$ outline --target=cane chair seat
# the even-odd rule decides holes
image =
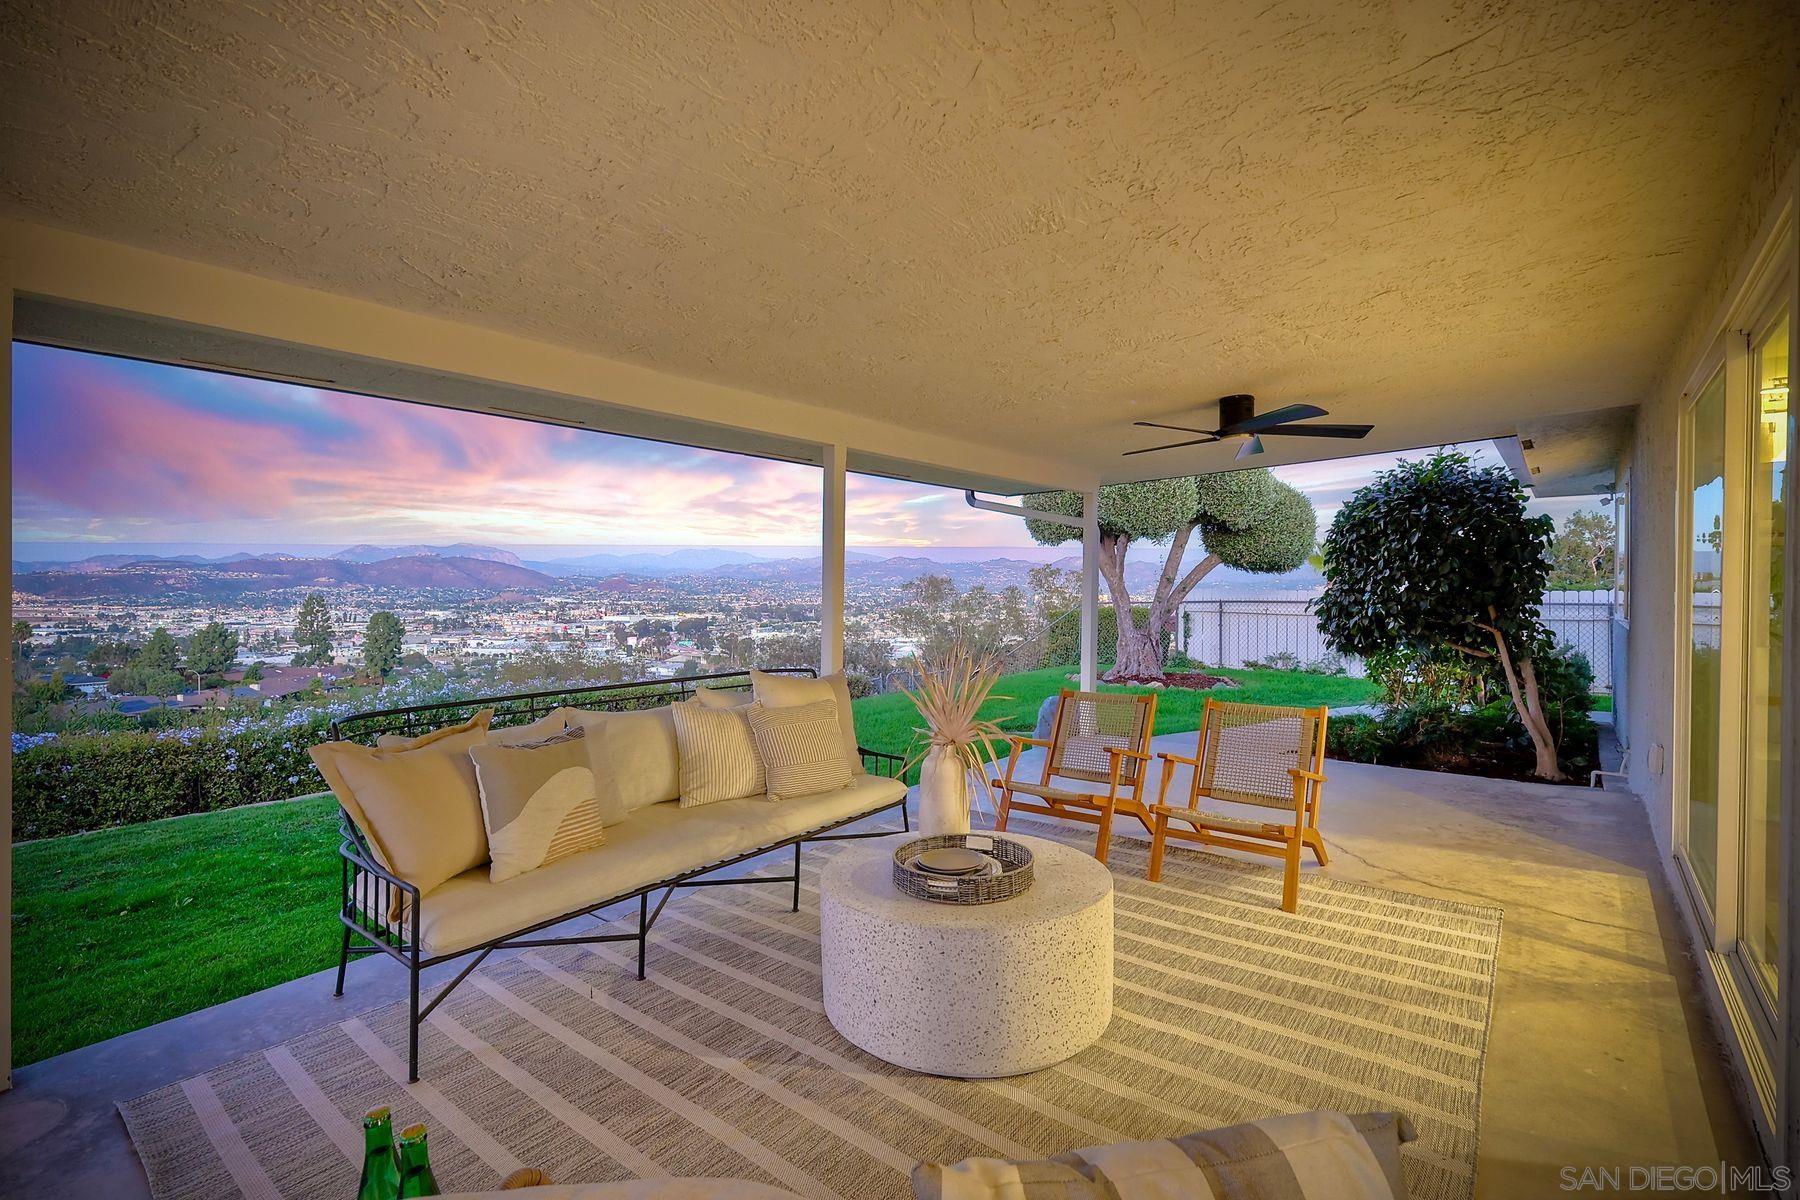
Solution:
[[[1150,807],[1153,814],[1166,814],[1171,820],[1186,822],[1197,827],[1216,827],[1250,833],[1272,832],[1277,833],[1287,828],[1283,823],[1198,809],[1192,809],[1185,806],[1157,804]]]

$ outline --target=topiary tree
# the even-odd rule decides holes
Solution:
[[[1207,574],[1221,564],[1256,573],[1284,573],[1302,566],[1315,546],[1316,517],[1304,494],[1274,478],[1265,468],[1203,476],[1188,476],[1103,487],[1099,493],[1100,571],[1111,595],[1118,634],[1115,663],[1106,680],[1162,682],[1164,636],[1173,631],[1180,604]],[[1141,626],[1135,618],[1126,571],[1126,555],[1133,541],[1170,543]],[[1080,517],[1082,497],[1073,491],[1029,494],[1022,500],[1029,509]],[[1027,528],[1038,544],[1053,545],[1080,539],[1078,529],[1028,518]],[[1183,574],[1183,560],[1196,531],[1207,553]]]
[[[1494,662],[1505,681],[1518,719],[1533,743],[1538,778],[1565,779],[1544,708],[1534,659],[1549,653],[1552,643],[1538,616],[1551,565],[1552,519],[1526,516],[1524,490],[1505,467],[1477,468],[1466,454],[1445,451],[1422,461],[1401,463],[1356,493],[1337,514],[1322,544],[1326,589],[1315,605],[1319,627],[1334,650],[1367,658],[1397,651],[1429,652],[1447,649]]]

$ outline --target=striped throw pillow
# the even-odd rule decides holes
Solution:
[[[491,856],[490,880],[497,883],[603,844],[605,820],[583,731],[579,728],[542,742],[517,745],[490,744],[475,747],[469,752],[479,784],[480,798]]]
[[[853,783],[853,773],[845,755],[835,700],[829,700],[789,707],[766,707],[757,703],[748,710],[748,718],[766,774],[767,788],[771,801],[841,789]]]
[[[1162,1200],[1177,1196],[1211,1197],[1215,1200],[1407,1200],[1398,1146],[1417,1137],[1406,1117],[1390,1112],[1353,1115],[1319,1111],[1278,1117],[1164,1140],[1124,1143],[1069,1152],[1052,1159],[1021,1162],[976,1157],[954,1165],[920,1164],[912,1174],[915,1200]]]
[[[669,706],[674,720],[680,763],[680,807],[688,808],[726,800],[762,795],[767,791],[763,765],[757,751],[747,716],[755,705],[711,709],[696,701],[684,701]]]

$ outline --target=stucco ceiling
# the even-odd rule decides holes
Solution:
[[[1214,396],[1250,390],[1267,406],[1306,400],[1378,429],[1364,444],[1270,439],[1267,463],[1513,432],[1537,419],[1635,404],[1664,365],[1796,72],[1795,5],[1779,0],[1217,3],[776,5],[742,0],[641,4],[603,15],[574,4],[203,2],[8,0],[0,104],[0,207],[24,219],[786,397],[1098,467],[1111,479],[1230,466],[1232,446],[1118,458],[1156,439],[1129,421],[1212,417]]]

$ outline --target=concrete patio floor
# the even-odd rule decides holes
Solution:
[[[1330,761],[1322,822],[1333,854],[1330,876],[1505,909],[1493,1025],[1483,1084],[1477,1196],[1503,1200],[1563,1194],[1557,1174],[1564,1165],[1755,1163],[1763,1161],[1729,1081],[1722,1047],[1700,1000],[1698,979],[1641,805],[1628,793],[1488,780]],[[404,995],[405,975],[385,958],[353,963],[346,997],[334,999],[329,970],[23,1068],[0,1101],[0,1197],[147,1197],[147,1185],[114,1104]],[[1193,733],[1156,738],[1158,747],[1192,753]],[[1118,836],[1142,832],[1135,822],[1123,821]]]

